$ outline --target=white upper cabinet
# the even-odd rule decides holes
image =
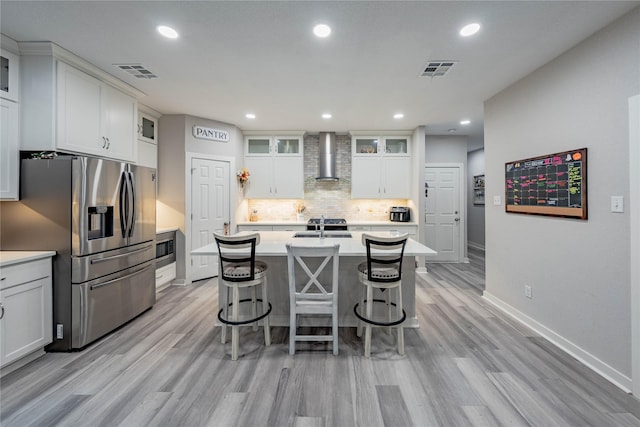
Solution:
[[[19,168],[19,108],[19,57],[4,49],[0,49],[0,200],[17,200],[19,196],[19,178],[18,174]],[[16,43],[7,39],[2,36],[2,42]]]
[[[138,114],[138,131],[137,136],[139,140],[154,144],[157,144],[158,138],[158,130],[157,132],[158,124],[158,118],[139,109]]]
[[[245,197],[250,198],[304,198],[303,144],[303,136],[301,132],[293,135],[253,135],[245,137],[245,166],[251,174],[248,182],[245,186]]]
[[[351,198],[356,199],[375,199],[410,198],[411,170],[410,139],[408,135],[383,135],[360,134],[353,131],[352,136],[352,189]]]
[[[134,133],[137,127],[137,101],[133,98],[75,68],[58,61],[57,66],[57,146],[58,150],[84,153],[124,160],[134,160],[137,152]]]
[[[135,162],[137,158],[137,99],[142,93],[52,43],[19,43],[22,55],[20,72],[22,81],[28,81],[29,85],[22,85],[22,138],[21,149],[29,151],[57,151],[84,154]]]
[[[0,99],[0,199],[9,200],[18,200],[19,179],[18,175],[19,157],[19,140],[18,136],[19,122],[19,105],[11,100]]]
[[[158,144],[158,119],[161,114],[139,103],[138,108],[137,143],[138,147],[137,164],[145,167],[157,168]]]
[[[19,102],[19,57],[11,52],[1,49],[0,52],[0,98],[10,100],[15,102]]]

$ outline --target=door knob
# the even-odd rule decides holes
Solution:
[[[460,218],[456,217],[455,220],[456,222],[460,221]]]

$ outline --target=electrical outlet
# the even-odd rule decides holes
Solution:
[[[525,285],[525,297],[529,298],[530,300],[532,297],[532,290],[531,286],[527,285]]]
[[[611,196],[611,212],[618,213],[623,213],[624,211],[624,200],[623,196]]]
[[[501,205],[501,196],[495,195],[493,198],[493,204],[497,206],[500,205]]]
[[[56,333],[56,338],[58,339],[62,339],[63,337],[63,325],[61,324],[57,324],[56,327],[57,332]]]

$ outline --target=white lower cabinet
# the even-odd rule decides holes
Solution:
[[[167,265],[156,269],[156,274],[155,272],[156,280],[156,289],[162,288],[169,284],[172,280],[176,278],[176,262]]]
[[[0,291],[0,366],[4,366],[32,352],[43,348],[52,341],[52,279],[51,258],[47,258],[2,267]]]

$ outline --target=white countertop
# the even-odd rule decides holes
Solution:
[[[287,256],[285,244],[290,243],[301,246],[308,246],[315,247],[330,246],[336,243],[340,244],[340,248],[339,252],[340,256],[366,256],[366,250],[361,241],[362,232],[358,232],[350,231],[353,237],[349,238],[331,238],[330,236],[323,239],[317,238],[294,238],[295,231],[260,231],[261,242],[256,247],[256,255],[261,256]],[[432,256],[438,254],[434,250],[412,239],[408,239],[404,254],[407,256]],[[218,255],[217,245],[213,243],[191,251],[191,255]],[[398,234],[391,232],[371,232],[367,234],[383,236],[393,236]],[[237,234],[253,234],[250,232],[243,232]]]
[[[156,234],[160,234],[161,233],[175,231],[179,230],[179,227],[162,227],[158,226],[157,228],[156,226]]]
[[[363,221],[360,220],[356,221],[347,221],[347,226],[364,226],[371,225],[394,226],[415,226],[419,225],[415,222],[404,222],[382,221]],[[302,221],[290,220],[285,220],[281,221],[265,221],[243,222],[238,222],[237,225],[255,225],[278,226],[301,225],[307,226],[307,220]]]
[[[36,260],[49,257],[52,257],[56,255],[56,251],[0,251],[0,267],[7,267],[7,266],[24,262]]]

